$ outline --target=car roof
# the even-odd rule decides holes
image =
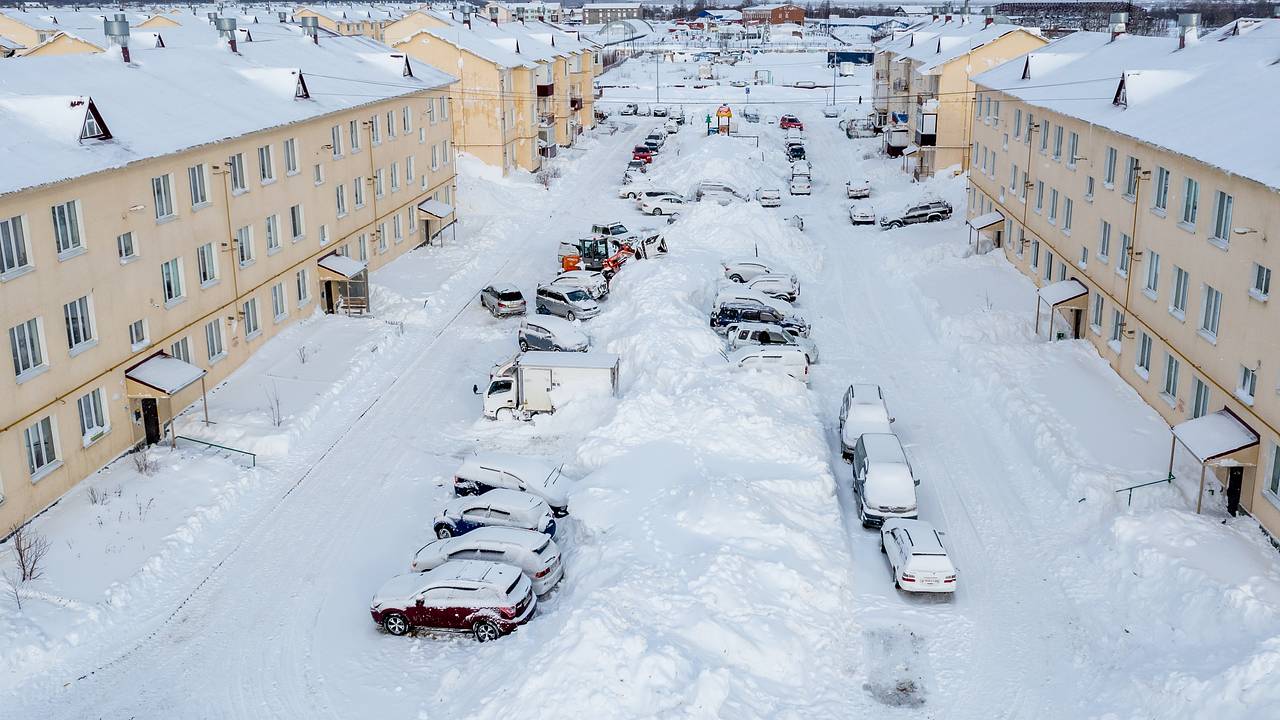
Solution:
[[[504,470],[532,480],[542,480],[554,470],[555,464],[541,458],[531,457],[512,453],[496,452],[483,452],[466,457],[463,462],[462,469],[472,469],[482,467],[486,467]]]
[[[764,267],[769,267],[770,263],[768,261],[758,258],[731,258],[724,261],[724,264],[731,265],[739,264],[744,265],[754,265]]]
[[[462,535],[456,536],[447,540],[447,542],[458,542],[466,540],[495,542],[519,546],[531,550],[535,550],[543,545],[549,537],[544,533],[524,528],[497,526],[482,526]]]
[[[491,506],[498,507],[504,510],[528,512],[539,509],[538,505],[546,505],[540,497],[520,491],[502,488],[497,488],[478,495],[455,498],[447,503],[446,508],[468,508],[482,506]]]
[[[886,521],[888,529],[899,528],[907,531],[911,539],[913,554],[929,554],[945,555],[946,551],[942,543],[938,532],[931,524],[926,521],[915,519],[894,518]]]
[[[499,586],[504,590],[517,579],[520,570],[507,564],[476,560],[450,560],[431,570],[422,574],[429,585],[447,584],[451,581],[464,581],[480,584]]]
[[[583,279],[596,281],[603,279],[603,274],[597,271],[585,270],[569,270],[561,273],[552,280],[552,284],[563,279]]]
[[[853,392],[855,402],[862,404],[880,404],[883,398],[881,389],[879,385],[870,383],[855,383],[850,386]]]
[[[795,345],[785,344],[787,345],[751,345],[740,348],[730,353],[729,360],[736,362],[751,356],[775,355],[793,357],[804,357],[807,364],[808,355],[803,349]]]
[[[501,293],[506,292],[520,292],[518,287],[511,283],[495,283],[490,286],[494,291]]]
[[[870,433],[862,435],[862,442],[870,460],[876,463],[907,464],[905,453],[898,438],[893,433]]]
[[[755,321],[743,321],[732,324],[739,330],[760,331],[768,330],[785,334],[781,326],[773,323],[767,323]]]

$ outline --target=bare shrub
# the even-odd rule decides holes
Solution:
[[[98,505],[104,500],[104,496],[100,494],[97,488],[93,486],[90,486],[87,491],[88,498],[91,505]]]
[[[19,582],[25,582],[39,578],[43,573],[42,563],[50,547],[47,540],[29,525],[14,525],[10,538],[18,564],[19,576]]]
[[[144,447],[139,449],[132,454],[133,463],[138,473],[147,476],[151,476],[158,472],[159,468],[159,461],[154,458],[149,448]],[[115,493],[116,497],[120,497],[122,489],[118,489]]]
[[[3,575],[6,586],[18,609],[22,610],[22,597],[20,591],[20,583],[16,581],[6,571]]]
[[[283,423],[283,416],[279,391],[277,386],[274,382],[270,388],[264,388],[264,392],[267,402],[267,408],[272,424],[276,427],[280,427]]]
[[[300,364],[306,364],[310,356],[310,349],[306,344],[298,347],[296,351]]]

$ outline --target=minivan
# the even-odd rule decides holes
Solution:
[[[534,350],[572,352],[586,352],[589,348],[589,339],[575,324],[561,318],[545,315],[537,315],[522,322],[518,332],[518,344],[522,351]]]
[[[478,494],[501,488],[526,492],[542,498],[550,506],[555,517],[563,517],[568,513],[565,483],[560,467],[538,459],[508,453],[487,452],[468,456],[454,473],[453,484],[455,494],[459,496]]]
[[[743,369],[767,370],[780,370],[798,380],[807,383],[809,379],[809,359],[803,348],[795,345],[755,345],[741,348],[727,355],[730,364]]]
[[[842,456],[847,461],[852,459],[857,440],[865,433],[892,433],[890,425],[895,420],[889,414],[882,391],[879,385],[867,383],[855,383],[848,387],[843,399],[839,416],[839,424]]]
[[[599,314],[600,306],[582,288],[542,285],[537,288],[535,304],[536,313],[554,315],[571,320],[592,318]]]
[[[864,527],[880,527],[888,517],[918,519],[918,506],[915,488],[920,483],[914,476],[899,439],[892,433],[863,433],[855,443],[853,457],[853,489],[858,502],[858,513]]]

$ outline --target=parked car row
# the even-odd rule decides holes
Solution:
[[[746,369],[778,369],[799,380],[807,383],[810,366],[819,360],[816,345],[808,339],[809,325],[790,304],[799,298],[800,285],[795,275],[759,258],[723,260],[724,277],[730,282],[720,287],[713,302],[710,322],[712,327],[725,335],[726,359],[734,366]]]

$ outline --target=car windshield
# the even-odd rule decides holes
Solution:
[[[575,289],[566,292],[566,298],[571,301],[577,302],[581,302],[589,299],[588,293],[580,289]]]
[[[519,291],[511,290],[498,292],[499,299],[505,301],[518,301],[524,299]]]

